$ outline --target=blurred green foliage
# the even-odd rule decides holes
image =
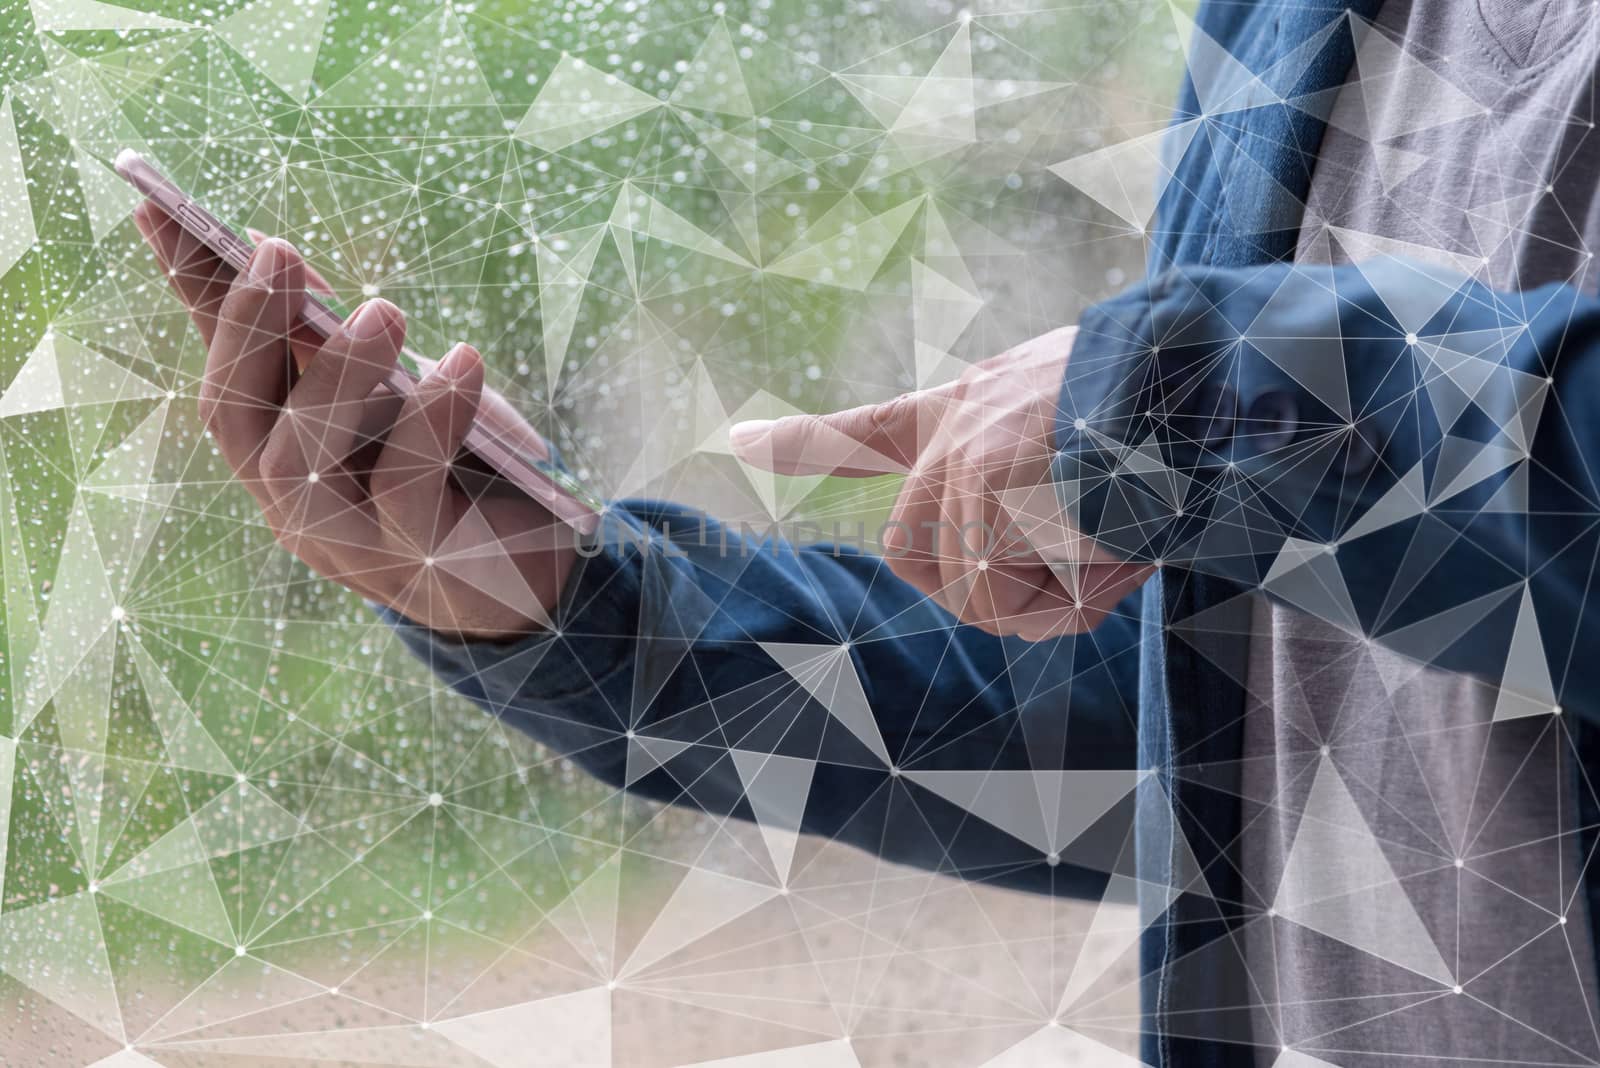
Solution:
[[[237,4],[173,0],[136,6],[193,24],[194,32],[35,32],[27,4],[0,4],[0,69],[20,141],[38,244],[0,279],[0,382],[58,336],[172,395],[59,407],[0,420],[0,734],[16,739],[1,913],[96,889],[111,972],[166,972],[178,986],[202,982],[247,945],[252,957],[310,973],[321,960],[358,964],[381,949],[508,944],[642,826],[610,792],[446,692],[393,643],[354,596],[308,572],[279,549],[199,428],[191,403],[205,354],[126,219],[97,234],[91,200],[115,204],[103,167],[124,139],[141,143],[217,213],[296,241],[349,299],[380,291],[408,311],[413,344],[433,353],[464,337],[487,353],[498,382],[602,489],[616,481],[604,457],[640,451],[661,413],[690,415],[692,363],[700,360],[730,411],[761,389],[801,409],[857,402],[916,384],[905,342],[911,258],[920,252],[929,205],[994,237],[970,262],[1021,265],[1025,287],[998,290],[958,354],[970,357],[1064,321],[1138,267],[1138,241],[1042,169],[1048,163],[1160,125],[1175,80],[1177,42],[1164,6],[1137,2],[979,13],[970,26],[975,77],[1065,83],[1070,88],[988,108],[971,147],[909,164],[884,146],[882,123],[836,73],[926,74],[963,26],[953,6],[820,0],[804,3],[524,3],[335,2],[317,44],[314,91],[303,105],[210,32]],[[557,391],[547,389],[536,242],[609,221],[623,179],[741,256],[767,264],[848,196],[873,213],[916,202],[918,213],[862,291],[758,270],[637,234],[630,252],[607,245],[589,272]],[[511,134],[564,52],[665,100],[710,31],[721,25],[736,43],[755,118],[658,109],[552,154]],[[103,710],[70,709],[72,722],[105,720],[88,750],[63,735],[63,701],[94,702],[94,692],[59,692],[38,711],[27,708],[31,659],[48,637],[52,602],[80,596],[98,572],[124,612],[112,640],[85,642],[109,686]],[[188,822],[212,828],[201,838],[227,930],[203,916],[163,915],[150,893],[200,894],[192,884],[147,884],[135,908],[115,898],[115,875]],[[881,517],[893,485],[824,484],[799,512],[827,523]],[[736,129],[790,172],[754,196],[705,140]],[[81,489],[144,433],[157,435],[147,490]],[[175,707],[193,712],[206,738],[176,739],[161,717]],[[386,100],[371,94],[371,60],[397,54]],[[73,557],[74,522],[91,529],[98,555]],[[661,355],[643,371],[629,362],[646,349]]]

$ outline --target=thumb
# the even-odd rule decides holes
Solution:
[[[848,477],[864,477],[907,472],[915,465],[925,434],[937,419],[938,393],[917,390],[878,404],[865,405],[825,415],[796,415],[773,420],[757,420],[738,423],[730,430],[730,443],[735,454],[748,464],[783,475],[806,475],[830,474]]]

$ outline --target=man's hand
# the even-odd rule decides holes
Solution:
[[[964,621],[991,632],[1038,640],[1090,630],[1129,592],[1151,575],[1149,565],[1120,561],[1068,527],[1049,477],[1052,431],[1061,384],[1076,331],[1070,327],[1051,332],[976,365],[951,384],[836,413],[739,424],[732,431],[733,450],[746,462],[782,474],[827,474],[865,478],[898,471],[909,474],[885,532],[885,550],[892,570]]]
[[[318,572],[437,631],[465,638],[503,640],[548,623],[577,554],[570,531],[537,502],[508,489],[468,497],[448,468],[481,405],[509,406],[485,387],[482,360],[472,348],[459,344],[431,369],[401,406],[379,385],[395,365],[405,334],[404,315],[386,300],[370,299],[325,343],[297,323],[309,274],[303,258],[282,240],[260,242],[248,270],[229,282],[233,271],[148,201],[133,216],[209,348],[200,393],[200,411],[224,458],[255,499],[279,541]],[[548,456],[547,445],[519,419],[524,448]]]

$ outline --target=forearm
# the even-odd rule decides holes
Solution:
[[[1046,753],[1063,769],[1126,768],[1132,766],[1137,622],[1130,610],[1083,638],[1031,647],[954,624],[949,615],[901,581],[876,557],[844,547],[753,542],[690,510],[650,502],[624,502],[606,519],[605,547],[577,567],[558,614],[558,630],[506,646],[456,644],[392,618],[408,645],[456,689],[610,784],[664,801],[827,835],[895,860],[1036,889],[1089,892],[1102,876],[1089,870],[1047,864],[1043,849],[1002,833],[917,783],[924,771],[1027,771]],[[773,811],[772,791],[754,783],[774,755],[810,788],[788,790],[790,811]]]

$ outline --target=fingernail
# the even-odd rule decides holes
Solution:
[[[281,242],[269,240],[258,246],[252,254],[248,267],[248,274],[254,281],[269,285],[283,269],[286,260],[285,249]]]
[[[438,389],[444,389],[453,385],[459,374],[458,365],[460,352],[462,347],[461,342],[451,347],[435,366],[431,373],[427,375],[425,380],[428,385]]]
[[[349,336],[358,340],[370,340],[384,333],[388,328],[390,319],[387,302],[379,298],[363,303],[348,321],[345,328]]]
[[[773,426],[773,421],[767,420],[747,420],[736,424],[730,428],[729,435],[730,443],[736,447],[749,444],[768,434]]]

